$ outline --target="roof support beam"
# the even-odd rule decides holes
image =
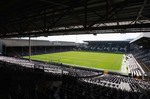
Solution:
[[[135,23],[138,21],[142,14],[143,9],[144,9],[145,4],[146,5],[147,0],[144,0],[144,1],[139,12],[137,17],[135,21]]]
[[[67,13],[71,10],[69,8],[64,12],[63,12],[57,20],[55,20],[47,30],[48,32],[49,30],[49,29],[55,26],[63,17],[67,15]]]
[[[44,16],[43,21],[44,19],[43,23],[43,25],[44,23],[43,28],[44,33],[46,30],[46,26],[47,28],[46,23],[46,9],[44,9]]]
[[[84,28],[87,28],[87,0],[85,0],[84,9]]]
[[[150,28],[150,23],[146,23],[148,24],[137,24],[127,25],[111,26],[95,27],[88,28],[88,26],[85,30],[85,28],[81,28],[67,29],[63,29],[44,32],[42,31],[30,32],[21,34],[21,36],[29,36],[27,35],[34,36],[40,36],[45,34],[46,35],[64,35],[65,32],[65,35],[69,34],[69,35],[73,34],[93,34],[92,30],[93,32],[94,30],[96,34],[97,32],[95,31],[100,31],[98,32],[99,34],[102,30],[102,33],[116,33],[116,32],[117,30],[117,34],[118,33],[122,32],[126,33],[137,32],[150,32],[149,26]],[[1,36],[0,37],[4,38],[5,36],[5,38],[8,37],[15,37],[20,35],[19,33],[17,34],[6,34],[4,37],[3,35]],[[88,33],[87,32],[87,31],[91,31]],[[115,30],[116,30],[115,32],[114,30]],[[74,33],[71,33],[72,32]]]
[[[69,14],[67,13],[75,13],[71,11],[74,11],[72,9],[77,6],[78,2],[79,3],[83,4],[81,3],[83,2],[79,1],[77,2],[73,5],[69,7],[69,5],[65,12],[62,12],[60,16],[57,20],[54,20],[55,17],[53,16],[53,22],[50,26],[50,27],[48,27],[47,31],[49,31],[49,29],[53,28],[51,27],[56,27],[55,26],[61,19],[67,15]],[[73,17],[78,15],[73,14]],[[53,10],[53,15],[54,15],[55,12]],[[77,18],[79,18],[78,16]],[[86,6],[87,6],[87,5],[86,4]]]
[[[103,16],[98,18],[98,19],[88,26],[89,27],[91,27],[97,23],[102,21],[106,19],[110,19],[112,16],[116,15],[119,11],[123,9],[127,3],[128,0],[126,0],[120,4],[119,3],[117,7],[115,7]]]
[[[64,7],[70,7],[65,4],[60,3],[49,0],[41,0],[39,1],[45,2],[50,4],[57,5]],[[62,0],[60,0],[60,1],[61,1]]]

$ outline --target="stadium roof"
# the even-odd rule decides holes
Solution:
[[[76,46],[76,43],[75,42],[71,42],[57,41],[53,41],[53,42],[46,40],[31,40],[31,46]],[[25,39],[1,39],[1,40],[3,44],[4,45],[8,47],[22,47],[29,46],[29,40]]]
[[[143,33],[141,34],[136,38],[129,43],[135,43],[136,42],[140,43],[141,42],[139,41],[147,43],[146,42],[148,41],[145,42],[146,41],[144,40],[149,40],[150,42],[150,33]]]
[[[105,40],[101,40],[97,41],[83,41],[86,42],[131,42],[128,40],[116,40],[118,41],[111,40],[103,41]]]
[[[150,30],[150,0],[27,0],[1,0],[0,5],[0,13],[1,11],[0,20],[0,36],[1,38],[12,37],[20,37],[35,36],[33,37],[40,36],[61,35],[80,34],[87,34],[110,33],[127,33],[134,32],[132,33],[139,32],[149,32]]]
[[[62,41],[52,41],[54,47],[55,46],[77,46],[78,44],[74,42]]]
[[[21,39],[3,39],[0,41],[2,41],[4,45],[8,47],[8,46],[11,47],[18,47],[25,46],[29,46],[29,40]],[[52,45],[52,43],[48,41],[40,40],[31,40],[31,46],[48,46]]]

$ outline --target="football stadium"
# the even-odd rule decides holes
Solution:
[[[150,0],[31,0],[27,2],[26,0],[2,0],[0,4],[1,5],[0,12],[1,10],[0,23],[0,99],[150,99],[150,25]],[[114,40],[105,40],[99,39],[89,40],[85,39],[82,43],[78,42],[76,37],[76,42],[67,40],[46,40],[32,39],[32,38],[44,36],[45,38],[55,36],[55,37],[67,35],[83,35],[82,38],[84,39],[85,34],[92,38],[92,36],[96,36],[100,34],[116,34],[125,35],[130,33],[134,34],[139,33],[140,35],[132,39],[118,40],[114,35]]]

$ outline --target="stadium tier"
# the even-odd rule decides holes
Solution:
[[[104,74],[104,72],[99,70],[94,70],[90,69],[78,68],[66,66],[61,64],[46,64],[41,62],[33,61],[30,62],[27,60],[15,58],[3,56],[0,56],[0,69],[1,73],[0,77],[4,81],[0,83],[1,89],[0,90],[2,94],[0,96],[4,99],[11,97],[11,99],[16,99],[16,97],[20,99],[25,99],[28,97],[32,97],[32,99],[42,99],[44,96],[44,99],[78,99],[82,97],[86,99],[140,99],[145,99],[143,98],[149,99],[150,97],[148,93],[150,92],[150,83],[146,81],[139,79],[130,78],[129,76],[125,76],[120,74],[111,73],[107,74]],[[2,86],[5,84],[7,86]]]
[[[59,41],[37,40],[31,40],[31,53],[32,55],[39,54],[49,53],[56,52],[60,52],[72,50],[78,45],[74,42],[71,42]],[[0,50],[2,54],[9,56],[13,56],[14,58],[14,56],[18,57],[21,56],[25,56],[29,55],[29,40],[25,39],[1,39],[0,42],[0,49],[2,50]]]
[[[130,42],[132,47],[131,55],[132,54],[133,56],[131,57],[135,58],[134,60],[138,62],[136,64],[141,67],[137,68],[132,68],[133,70],[138,69],[140,70],[143,75],[146,75],[150,77],[150,60],[149,62],[150,58],[150,34],[144,34],[146,33],[142,34],[139,36],[134,40]]]
[[[88,46],[82,48],[84,49],[94,51],[98,51],[113,52],[120,52],[124,53],[130,51],[130,47],[129,42],[131,41],[126,41],[128,40],[124,41],[84,41],[88,43]]]

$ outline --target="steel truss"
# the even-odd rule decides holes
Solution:
[[[27,3],[23,0],[24,2],[20,2],[21,6],[17,6],[17,0],[16,1],[14,0],[14,5],[10,5],[14,9],[5,9],[6,7],[5,6],[2,8],[6,10],[0,10],[2,12],[2,16],[0,18],[0,36],[1,38],[10,37],[25,37],[29,36],[29,35],[34,37],[39,36],[64,35],[83,34],[88,34],[111,33],[127,33],[146,32],[150,32],[150,1],[146,0],[119,0],[121,1],[115,0],[39,0],[32,2]],[[4,0],[3,3],[7,3]],[[12,11],[13,13],[10,12]]]

